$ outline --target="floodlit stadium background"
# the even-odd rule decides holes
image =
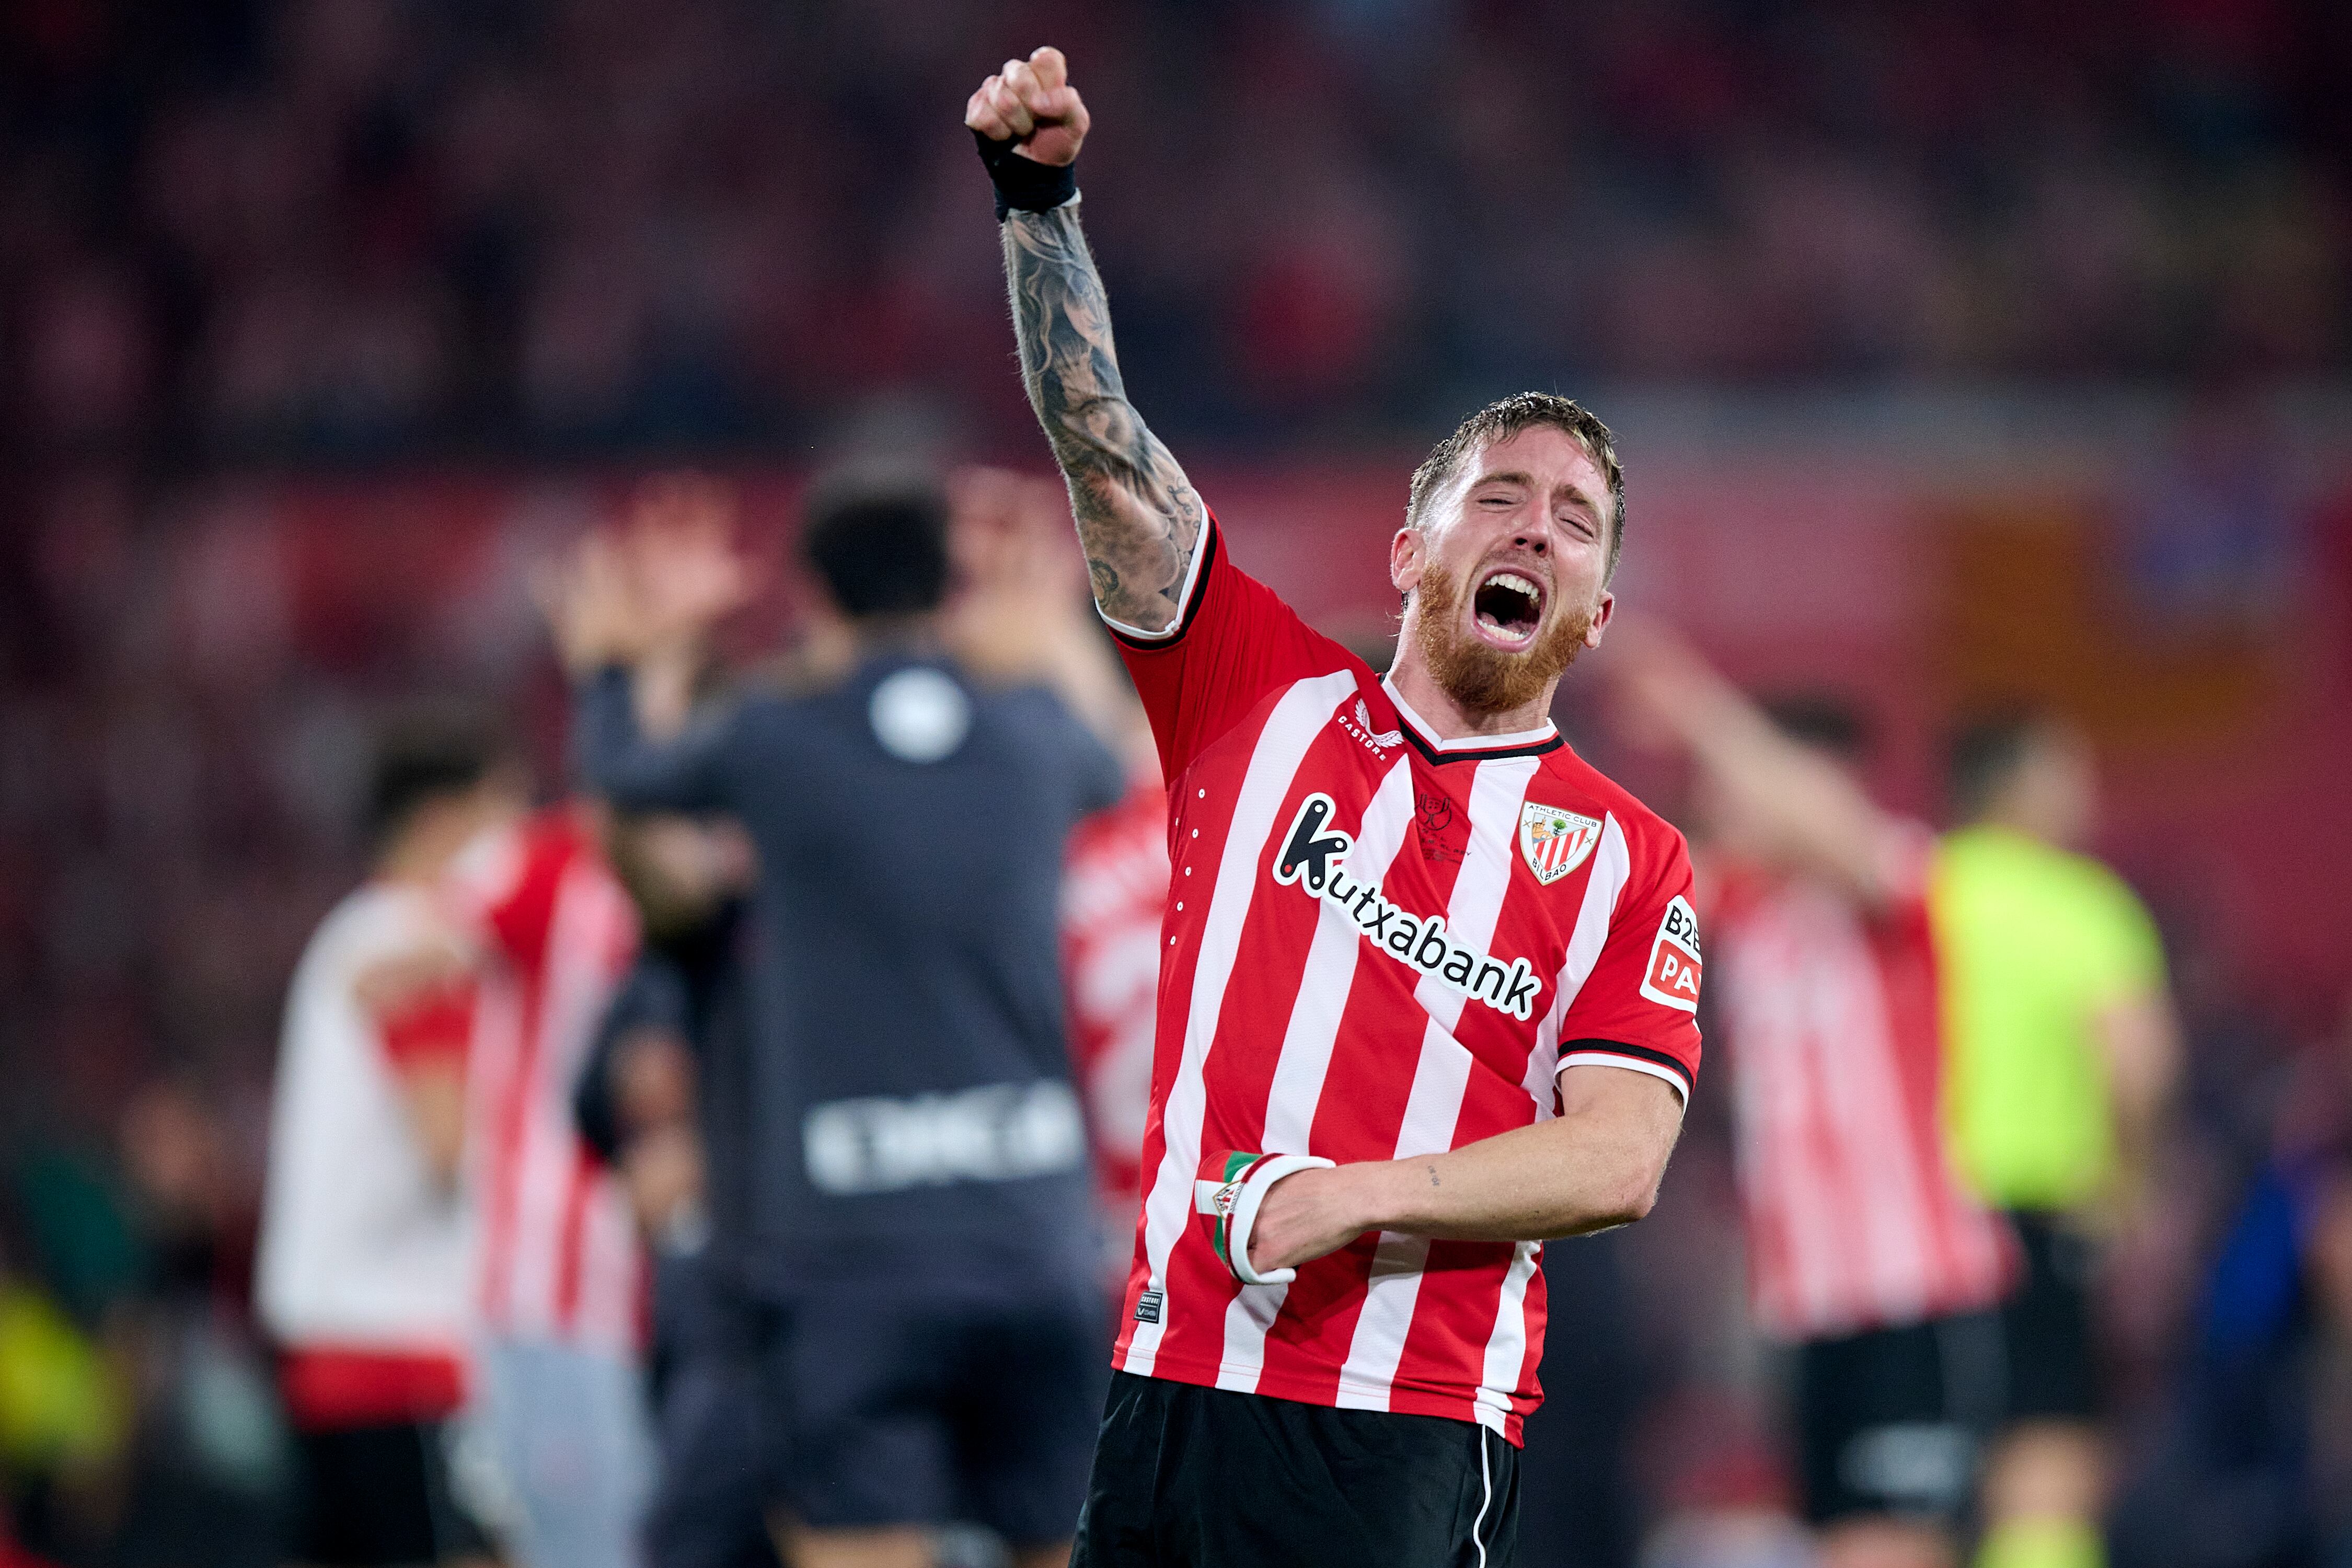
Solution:
[[[142,1475],[136,1407],[71,1397],[149,1353],[157,1302],[241,1296],[278,1005],[300,941],[357,870],[350,807],[370,713],[420,689],[494,694],[525,722],[553,783],[564,696],[523,588],[527,571],[649,469],[688,462],[741,478],[755,538],[776,551],[812,464],[874,447],[1045,466],[1013,369],[985,184],[958,119],[970,85],[1009,53],[1060,43],[1097,118],[1081,174],[1131,390],[1227,524],[1236,558],[1334,631],[1375,628],[1392,607],[1381,563],[1412,463],[1468,406],[1530,384],[1578,395],[1617,426],[1631,491],[1622,599],[1674,621],[1746,683],[1849,692],[1877,721],[1885,799],[1935,816],[1940,735],[1972,703],[2030,697],[2076,716],[2100,744],[2109,794],[2103,847],[2164,921],[2192,1061],[2161,1232],[2116,1258],[2104,1288],[2128,1479],[2224,1485],[2181,1458],[2180,1372],[2221,1231],[2275,1141],[2352,1117],[2352,11],[2323,0],[1555,6],[1505,2],[996,5],[672,4],[26,0],[0,13],[0,1360],[25,1350],[5,1315],[49,1300],[99,1355],[48,1410],[0,1383],[0,1458],[13,1499],[119,1521],[165,1500],[88,1477]],[[1648,1224],[1582,1247],[1545,1383],[1578,1422],[1528,1460],[1529,1561],[1595,1568],[1703,1551],[1677,1523],[1787,1505],[1774,1367],[1743,1321],[1722,1077],[1716,1079]],[[2352,1299],[2316,1306],[2317,1527],[2352,1541]],[[1570,678],[1560,714],[1579,747],[1672,810],[1677,780],[1618,745],[1589,671]],[[2234,1564],[2247,1531],[2217,1527],[2211,1548],[2165,1542],[2168,1565]],[[749,649],[792,621],[790,584],[743,633]]]

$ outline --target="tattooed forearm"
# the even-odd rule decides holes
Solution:
[[[1184,580],[1202,533],[1205,515],[1201,502],[1171,454],[1128,401],[1115,355],[1106,296],[1072,205],[1044,213],[1014,212],[1002,226],[1013,317],[1026,389],[1066,479],[1097,601],[1110,619],[1154,632],[1173,625]]]

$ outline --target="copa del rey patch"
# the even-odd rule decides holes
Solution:
[[[1678,896],[1670,900],[1655,934],[1641,991],[1644,998],[1693,1014],[1696,1012],[1704,966],[1695,912],[1685,900]]]
[[[1603,824],[1596,818],[1535,803],[1527,803],[1522,808],[1518,837],[1523,857],[1541,885],[1549,885],[1572,871],[1589,857],[1601,837]]]

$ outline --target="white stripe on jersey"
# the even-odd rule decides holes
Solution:
[[[1916,1217],[1928,1211],[1917,1180],[1921,1162],[1909,1136],[1909,1124],[1893,1062],[1885,1052],[1853,1053],[1839,1076],[1838,1090],[1850,1097],[1863,1121],[1851,1115],[1838,1117],[1832,1131],[1845,1178],[1863,1193],[1868,1241],[1865,1265],[1871,1292],[1892,1321],[1917,1318],[1922,1308],[1921,1288],[1930,1270],[1923,1235]],[[1837,1039],[1886,1039],[1892,1035],[1882,991],[1853,986],[1841,998]],[[1858,1125],[1882,1129],[1888,1145],[1900,1145],[1904,1157],[1892,1160],[1873,1157],[1879,1152],[1858,1147],[1852,1132]]]
[[[1324,901],[1271,1083],[1260,1146],[1265,1152],[1307,1152],[1313,1122],[1362,945],[1360,930],[1339,907]],[[1365,811],[1349,861],[1351,875],[1376,888],[1385,877],[1413,818],[1412,767],[1401,759],[1383,780]],[[1218,1386],[1254,1393],[1263,1366],[1265,1336],[1288,1291],[1286,1285],[1244,1286],[1227,1309]]]
[[[1537,758],[1521,757],[1479,763],[1470,791],[1467,853],[1448,900],[1447,927],[1455,942],[1475,951],[1487,950],[1511,879],[1522,802],[1538,766]],[[1379,1240],[1364,1301],[1341,1372],[1336,1403],[1339,1407],[1385,1409],[1412,1322],[1429,1247],[1427,1238],[1383,1231]],[[1429,1016],[1395,1151],[1398,1159],[1450,1150],[1472,1066],[1469,1051],[1451,1033],[1467,1002],[1461,993],[1424,976],[1414,997]]]
[[[1528,1342],[1525,1302],[1526,1291],[1540,1258],[1542,1243],[1519,1242],[1499,1296],[1496,1323],[1487,1342],[1480,1386],[1475,1394],[1480,1423],[1502,1431],[1511,1406],[1507,1391],[1517,1388],[1524,1365]]]
[[[1623,832],[1614,814],[1608,814],[1563,963],[1554,984],[1555,999],[1540,1026],[1523,1085],[1535,1101],[1538,1122],[1556,1117],[1555,1080],[1560,1068],[1580,1059],[1600,1060],[1614,1066],[1637,1066],[1631,1058],[1590,1053],[1560,1062],[1559,1037],[1567,1009],[1580,993],[1601,952],[1630,869],[1630,854]],[[1506,1391],[1517,1388],[1529,1340],[1524,1297],[1540,1259],[1540,1244],[1522,1243],[1515,1255],[1500,1295],[1496,1321],[1486,1348],[1481,1384],[1475,1395],[1481,1423],[1502,1431],[1511,1405]]]
[[[1538,1121],[1554,1118],[1557,1074],[1566,1064],[1559,1059],[1559,1035],[1567,1010],[1580,993],[1604,946],[1616,905],[1630,873],[1630,850],[1622,829],[1613,813],[1605,816],[1601,838],[1595,850],[1582,903],[1554,986],[1555,999],[1540,1026],[1522,1084],[1536,1102]],[[1615,1065],[1631,1065],[1631,1058],[1613,1057],[1608,1059]]]
[[[1296,682],[1275,702],[1253,752],[1235,803],[1200,942],[1180,1064],[1163,1114],[1163,1154],[1145,1204],[1145,1244],[1150,1289],[1166,1290],[1168,1257],[1192,1218],[1193,1182],[1198,1174],[1206,1094],[1203,1072],[1259,874],[1259,860],[1298,768],[1339,702],[1358,691],[1353,671],[1345,669]],[[1123,1371],[1150,1376],[1164,1323],[1174,1314],[1164,1309],[1158,1321],[1134,1323]]]

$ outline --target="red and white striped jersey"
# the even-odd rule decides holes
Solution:
[[[1230,1151],[1306,1153],[1353,1163],[1444,1151],[1554,1117],[1559,1070],[1591,1062],[1655,1075],[1686,1097],[1700,1059],[1696,1014],[1702,962],[1681,835],[1570,752],[1551,724],[1519,734],[1441,742],[1369,668],[1229,563],[1213,521],[1198,552],[1176,629],[1157,638],[1113,626],[1154,727],[1170,787],[1172,879],[1163,930],[1155,1071],[1142,1163],[1147,1189],[1114,1363],[1128,1372],[1318,1404],[1474,1419],[1514,1441],[1538,1402],[1544,1303],[1538,1245],[1434,1240],[1382,1232],[1299,1268],[1291,1284],[1242,1286],[1213,1248],[1214,1215],[1196,1214],[1195,1180],[1221,1180]]]
[[[1707,903],[1720,1015],[1731,1055],[1753,1314],[1766,1332],[1790,1341],[1909,1324],[1998,1302],[2017,1278],[2016,1246],[2006,1224],[1964,1193],[1948,1156],[1939,1114],[1940,1046],[1935,953],[1926,895],[1933,837],[1922,825],[1902,825],[1886,846],[1901,893],[1886,910],[1867,913],[1840,890],[1808,879],[1728,874]]]
[[[595,1032],[636,951],[637,925],[634,908],[575,807],[557,806],[469,846],[451,879],[456,903],[491,955],[479,991],[468,1077],[468,1173],[478,1213],[478,1310],[482,1326],[493,1334],[628,1352],[641,1340],[643,1270],[633,1215],[619,1181],[595,1156],[576,1130],[572,1100]]]
[[[1150,1088],[1162,921],[1170,882],[1166,795],[1156,780],[1136,784],[1120,802],[1081,821],[1071,834],[1065,865],[1060,917],[1071,1058],[1094,1134],[1098,1186],[1108,1210],[1131,1220],[1140,1190],[1139,1161]]]

